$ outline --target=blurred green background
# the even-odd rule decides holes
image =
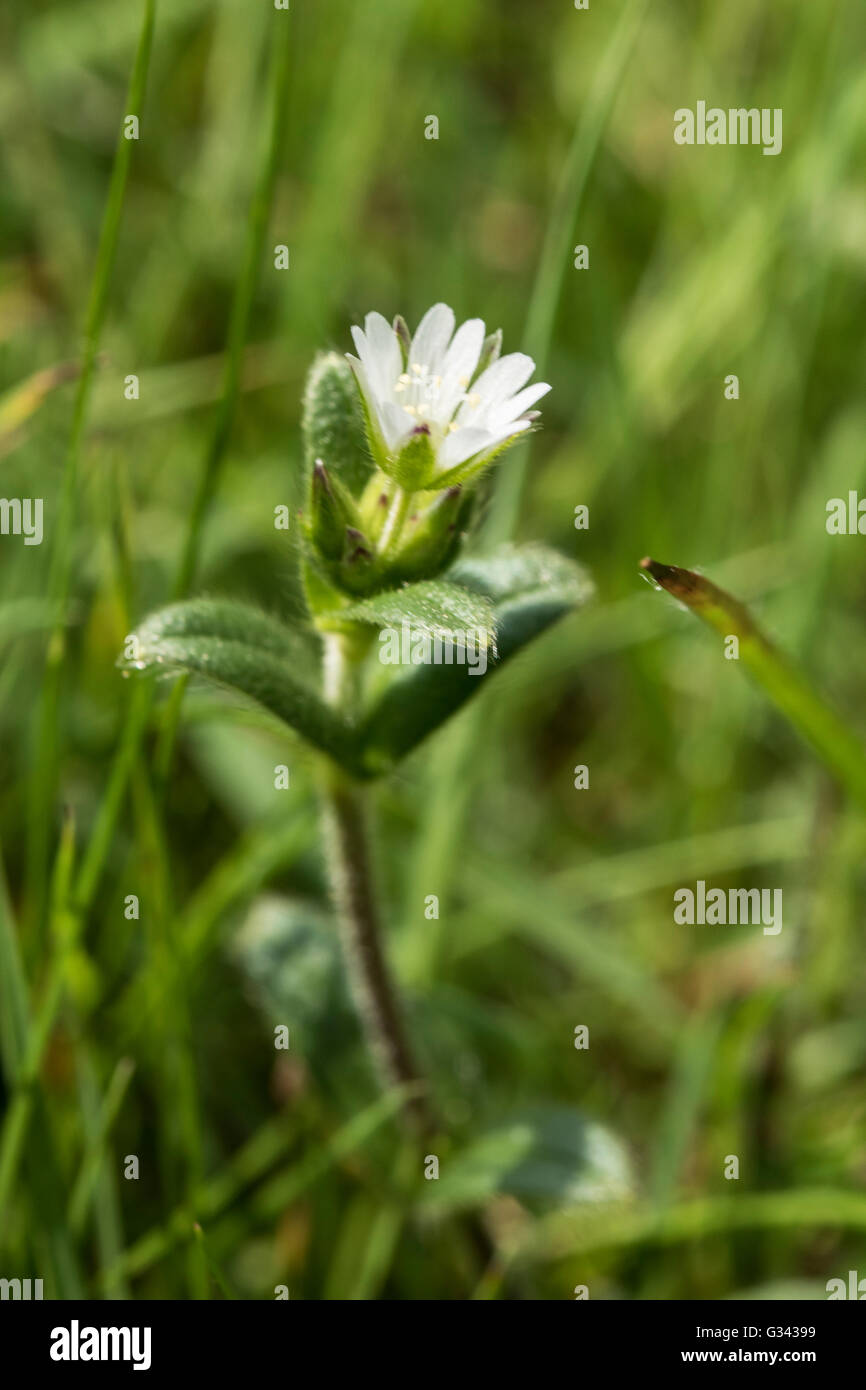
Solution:
[[[4,1126],[0,1134],[0,1274],[44,1277],[47,1296],[271,1298],[280,1284],[295,1298],[571,1298],[582,1283],[594,1298],[824,1297],[826,1280],[866,1266],[866,975],[862,945],[864,821],[706,629],[639,580],[641,555],[702,569],[744,600],[854,726],[862,731],[863,538],[826,535],[825,502],[866,485],[866,14],[859,0],[595,1],[582,13],[567,0],[294,2],[287,16],[261,0],[163,0],[157,11],[140,137],[134,148],[77,478],[70,595],[53,749],[46,749],[40,690],[56,612],[50,574],[76,384],[29,379],[81,356],[82,324],[143,7],[100,0],[9,0],[0,19],[0,463],[3,497],[44,497],[45,543],[0,536],[0,705]],[[505,331],[506,350],[532,350],[553,387],[528,458],[509,455],[495,483],[494,524],[554,545],[592,569],[596,605],[556,626],[376,791],[390,945],[418,1044],[451,1131],[438,1182],[427,1182],[377,1095],[341,983],[319,854],[316,800],[307,754],[265,717],[201,686],[186,691],[174,760],[163,778],[156,754],[172,686],[160,686],[82,914],[75,895],[130,717],[131,686],[114,667],[127,631],[172,594],[222,388],[227,327],[271,118],[268,72],[288,24],[287,108],[250,319],[236,419],[210,501],[192,591],[245,596],[288,616],[299,608],[291,540],[272,525],[276,505],[299,506],[299,395],[314,351],[350,348],[349,327],[371,309],[416,320],[437,299]],[[672,893],[700,877],[713,885],[784,889],[784,931],[675,926]],[[784,149],[676,147],[672,111],[697,103],[784,109]],[[456,1214],[482,1208],[505,1253],[485,1276]],[[276,1023],[290,1026],[289,1052],[273,1050]],[[290,790],[273,790],[276,763],[290,766]],[[589,269],[573,269],[574,245],[589,246]],[[274,269],[275,245],[290,247],[290,269]],[[739,1181],[723,1177],[728,1154],[740,1156]],[[723,396],[728,373],[740,377],[740,400]],[[574,789],[575,765],[589,766],[589,789]],[[424,918],[427,895],[440,896],[439,921]],[[590,506],[589,530],[572,524],[579,503]],[[427,115],[439,116],[439,140],[423,138]]]

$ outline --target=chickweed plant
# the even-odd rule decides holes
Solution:
[[[533,405],[551,388],[530,381],[536,364],[524,353],[501,354],[502,332],[487,334],[480,318],[456,328],[453,310],[440,302],[424,315],[413,336],[400,316],[391,325],[377,312],[352,330],[357,355],[322,354],[311,365],[303,400],[306,505],[301,521],[300,555],[307,609],[304,625],[290,624],[230,598],[195,598],[156,611],[131,635],[122,664],[129,670],[195,673],[252,698],[298,732],[319,755],[324,847],[351,991],[383,1087],[406,1087],[405,1115],[420,1131],[435,1132],[438,1123],[430,1091],[420,1078],[387,961],[383,914],[370,845],[367,784],[386,774],[461,707],[499,667],[592,592],[587,576],[574,562],[541,545],[505,546],[473,556],[470,541],[480,482],[490,468],[539,418]],[[378,636],[396,627],[413,634],[409,660],[383,672]],[[470,631],[487,656],[483,670],[458,659]]]

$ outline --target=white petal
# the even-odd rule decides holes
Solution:
[[[365,335],[371,358],[371,365],[367,367],[371,381],[377,391],[384,396],[389,395],[402,369],[402,357],[397,336],[392,327],[381,314],[373,312],[366,315],[365,322]]]
[[[372,402],[377,396],[381,394],[375,357],[365,334],[360,328],[353,326],[351,332],[361,366],[364,372],[367,388],[368,399]]]
[[[383,401],[378,403],[377,409],[382,428],[389,450],[393,452],[404,442],[409,433],[415,428],[417,421],[407,414],[404,408],[389,401]]]
[[[482,450],[490,447],[493,437],[487,430],[470,427],[465,427],[447,435],[439,451],[438,464],[441,469],[453,467]]]
[[[358,355],[358,359],[362,364],[366,365],[370,355],[366,337],[362,329],[356,326],[352,326],[351,331],[351,335]]]
[[[455,316],[450,307],[440,302],[429,309],[422,319],[413,339],[409,356],[409,370],[415,363],[427,368],[431,375],[440,372],[442,361],[455,326]]]
[[[534,383],[497,405],[493,407],[487,413],[487,422],[492,429],[498,429],[517,419],[537,401],[551,389],[550,385],[546,383]]]
[[[481,319],[470,319],[463,323],[455,334],[442,362],[442,376],[452,375],[471,377],[477,366],[484,340],[485,324]]]
[[[466,383],[475,372],[484,341],[485,325],[481,319],[471,319],[461,325],[446,352],[441,367],[443,383],[436,405],[436,415],[444,424],[450,419],[459,400],[466,390]]]
[[[499,359],[486,369],[472,386],[472,392],[482,397],[480,408],[486,409],[500,402],[520,389],[528,380],[535,368],[535,364],[532,358],[523,353],[513,353]]]
[[[345,356],[353,372],[362,395],[369,409],[374,408],[375,400],[363,362],[347,352]]]
[[[520,419],[510,423],[495,431],[493,437],[494,441],[493,446],[494,447],[506,440],[530,428],[533,422],[525,419]]]

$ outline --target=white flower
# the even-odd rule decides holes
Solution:
[[[378,313],[367,314],[363,330],[353,326],[352,335],[359,357],[347,354],[363,397],[375,453],[387,460],[394,460],[415,436],[428,435],[435,480],[469,462],[473,474],[496,449],[529,427],[534,417],[526,413],[550,388],[546,383],[526,385],[536,366],[526,354],[512,353],[489,363],[474,380],[485,342],[485,325],[480,319],[466,320],[455,333],[455,315],[449,306],[439,303],[425,313],[404,358],[403,343],[394,328]]]

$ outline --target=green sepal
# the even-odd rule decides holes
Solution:
[[[310,482],[309,501],[309,514],[306,530],[307,536],[314,549],[325,558],[334,560],[341,558],[344,552],[347,528],[359,528],[361,523],[360,513],[354,499],[336,476],[329,473],[321,459],[317,459],[313,466]]]
[[[395,459],[391,460],[385,470],[395,479],[399,486],[409,492],[419,491],[429,488],[435,471],[435,452],[433,448],[429,426],[421,423],[412,432],[408,440]]]
[[[402,315],[397,314],[394,319],[392,326],[398,340],[403,358],[404,370],[408,364],[412,336],[405,320]]]
[[[488,335],[484,340],[478,362],[472,380],[477,380],[481,373],[496,361],[500,356],[503,337],[502,329],[500,328]]]
[[[509,437],[490,450],[474,455],[436,477],[436,487],[466,486],[474,482],[513,445],[523,440],[530,434],[532,430],[525,430]]]

